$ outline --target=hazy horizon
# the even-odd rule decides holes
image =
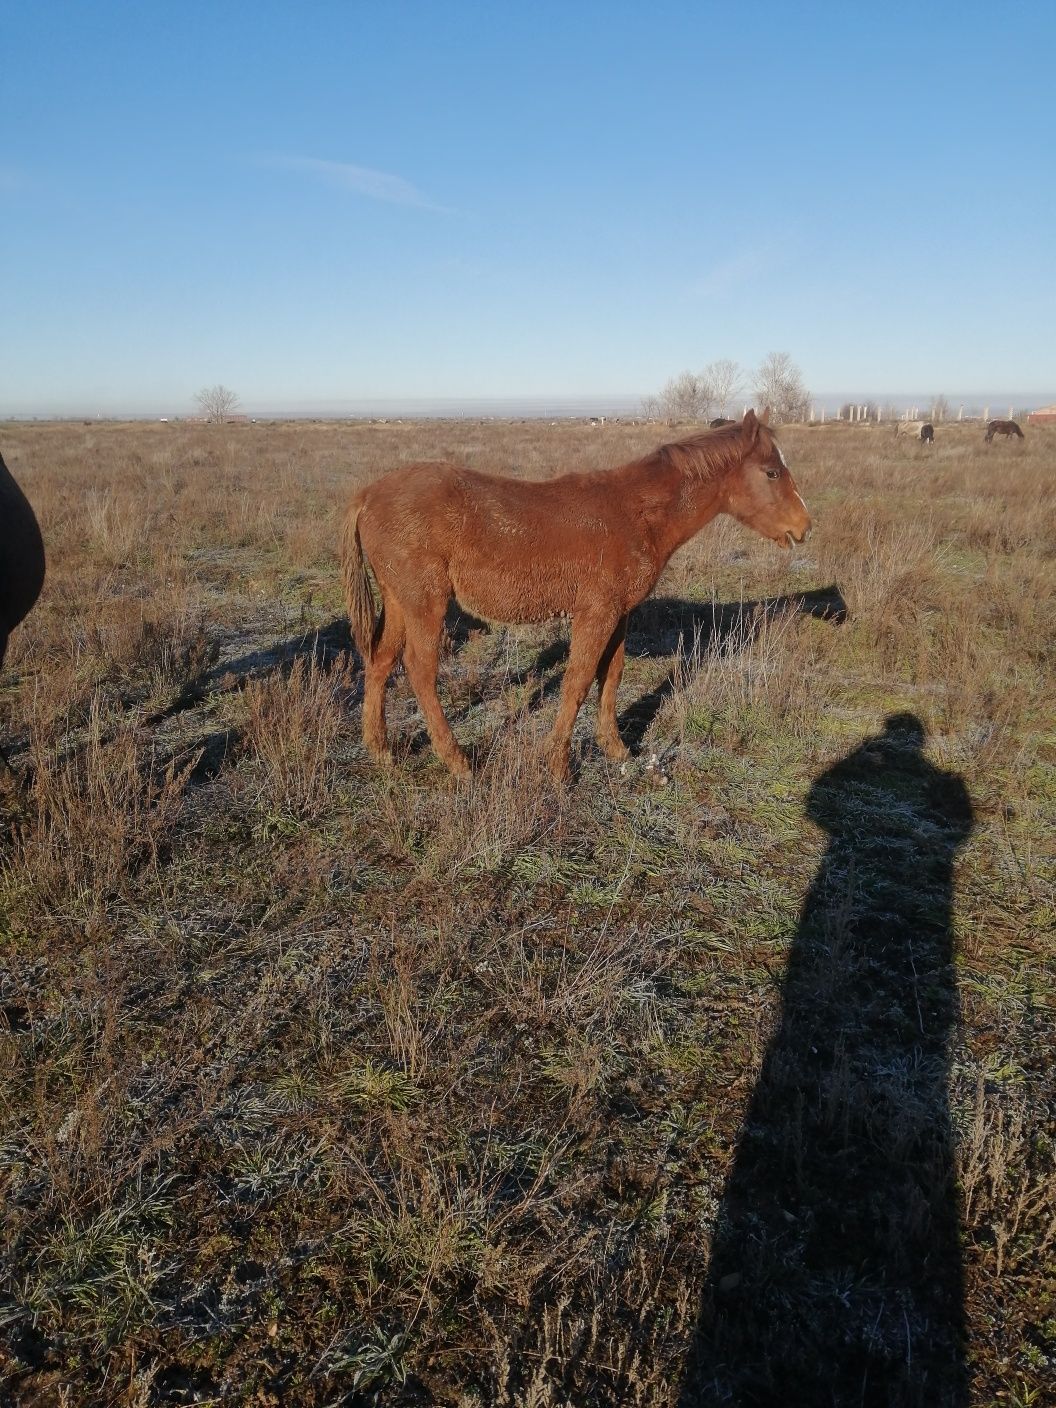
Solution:
[[[240,400],[235,412],[265,419],[406,417],[439,419],[478,416],[541,418],[632,415],[639,414],[648,393],[587,393],[580,395],[527,396],[472,396],[441,398],[398,396],[381,398],[359,397],[266,403]],[[815,394],[810,398],[816,411],[830,416],[840,407],[848,403],[894,405],[902,412],[916,406],[926,415],[937,396],[945,395],[949,408],[948,418],[955,419],[961,406],[966,416],[989,408],[997,412],[1010,407],[1028,411],[1056,402],[1056,394],[1049,392],[1000,391],[961,393],[864,392],[859,389]],[[149,405],[74,403],[18,407],[0,402],[0,420],[141,419],[189,419],[200,413],[190,399],[175,401]],[[739,415],[743,407],[755,403],[751,396],[736,395],[730,414]]]

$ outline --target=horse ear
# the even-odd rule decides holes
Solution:
[[[760,423],[764,426],[769,426],[770,423],[771,409],[768,404],[764,409],[760,418]]]
[[[742,422],[742,433],[745,439],[751,444],[757,440],[759,432],[759,422],[754,409],[748,409],[745,413]]]

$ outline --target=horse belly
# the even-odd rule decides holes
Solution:
[[[547,565],[536,562],[493,569],[487,566],[452,565],[451,577],[455,598],[466,610],[487,621],[505,624],[530,623],[571,615],[574,604],[574,587],[570,576],[560,570],[548,570]]]

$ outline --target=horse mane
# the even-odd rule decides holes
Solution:
[[[745,451],[741,421],[729,425],[704,431],[679,441],[667,443],[635,462],[635,468],[655,470],[671,468],[681,475],[706,481],[722,477],[743,462]],[[772,428],[760,424],[760,433],[775,439]]]

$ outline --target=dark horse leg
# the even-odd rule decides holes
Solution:
[[[629,757],[629,750],[620,737],[618,730],[616,714],[616,696],[624,664],[627,621],[626,614],[619,621],[599,660],[596,675],[599,692],[596,736],[599,745],[606,756],[617,761],[622,761]]]
[[[0,775],[4,776],[10,784],[17,788],[22,785],[20,778],[10,761],[4,748],[0,744]],[[8,633],[6,627],[0,623],[0,666],[5,658],[8,641]],[[0,458],[0,466],[4,462]]]
[[[551,771],[559,782],[567,777],[570,740],[576,717],[599,670],[602,656],[617,629],[613,617],[601,618],[578,614],[574,616],[569,660],[564,676],[557,716],[548,740]],[[620,655],[622,663],[622,642]]]
[[[19,778],[17,773],[10,761],[4,748],[0,744],[0,772],[10,780],[15,786],[19,786]]]

